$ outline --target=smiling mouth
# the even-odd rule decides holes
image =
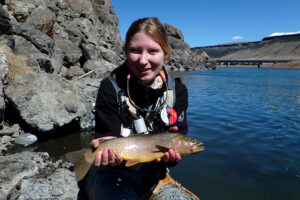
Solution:
[[[151,70],[153,68],[146,68],[148,69],[144,69],[140,70],[139,68],[139,72],[141,73],[144,73]]]

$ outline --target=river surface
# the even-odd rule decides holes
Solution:
[[[220,67],[217,71],[198,71],[180,74],[189,91],[189,103],[188,114],[189,135],[203,141],[206,150],[195,155],[184,157],[177,166],[170,169],[171,176],[180,183],[193,192],[203,200],[300,200],[300,69],[296,69],[232,67]],[[60,157],[64,153],[88,145],[90,138],[79,133],[49,141],[39,143],[38,151],[48,151],[51,156]]]
[[[300,200],[300,69],[294,69],[235,67],[220,67],[217,71],[198,71],[184,74],[182,78],[189,91],[189,103],[188,114],[189,134],[203,141],[206,150],[195,155],[184,158],[176,167],[171,169],[171,174],[174,178],[199,196],[201,200],[221,200],[225,199],[236,200]]]

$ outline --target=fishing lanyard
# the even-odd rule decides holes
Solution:
[[[147,113],[150,112],[156,112],[161,109],[162,109],[165,104],[166,104],[168,96],[168,87],[166,79],[160,70],[159,74],[165,84],[166,88],[166,98],[163,97],[164,100],[162,104],[157,108],[151,109],[152,106],[151,105],[148,109],[142,108],[136,105],[132,99],[130,95],[129,86],[129,81],[131,77],[131,76],[130,72],[127,76],[127,95],[131,104],[137,109]],[[156,105],[155,107],[157,107]],[[164,94],[163,95],[164,97]]]

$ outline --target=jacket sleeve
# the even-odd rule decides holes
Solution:
[[[186,87],[181,81],[180,79],[175,79],[175,84],[176,100],[174,108],[177,113],[178,119],[177,117],[177,121],[174,126],[178,126],[178,132],[186,135],[188,131],[187,118],[186,112],[188,107],[188,91]]]
[[[96,100],[95,111],[95,136],[96,138],[106,136],[113,136],[120,137],[121,121],[118,111],[118,106],[115,89],[114,88],[112,84],[108,79],[104,79],[101,83]]]

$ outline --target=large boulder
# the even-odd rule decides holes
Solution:
[[[207,65],[208,60],[203,59],[203,56],[198,56],[194,53],[191,50],[189,45],[184,41],[184,37],[181,31],[173,26],[166,23],[163,24],[167,33],[169,42],[171,49],[171,58],[167,63],[166,65],[168,70],[188,70],[201,69],[205,69]]]
[[[51,160],[47,153],[23,151],[25,152],[4,156],[0,156],[0,169],[1,167],[0,176],[0,199],[24,199],[77,199],[78,188],[74,173],[67,169],[68,165],[60,160],[54,163]]]
[[[39,68],[49,67],[49,71],[43,70],[49,73],[60,73],[61,65],[68,68],[74,65],[79,65],[82,67],[86,60],[91,58],[83,55],[82,47],[85,46],[93,45],[95,50],[95,55],[92,59],[103,59],[116,65],[121,63],[125,59],[119,54],[122,54],[122,42],[118,26],[118,18],[113,11],[113,7],[110,0],[103,0],[99,1],[91,0],[86,1],[80,0],[74,0],[64,1],[56,0],[52,1],[46,0],[30,0],[26,1],[16,0],[6,0],[0,8],[0,34],[17,35],[24,38],[33,45],[43,54],[38,55],[36,59],[41,58],[39,64],[44,64]]]
[[[46,132],[51,131],[68,124],[75,120],[79,120],[87,111],[84,101],[80,95],[77,87],[61,77],[57,75],[43,73],[45,74],[27,74],[19,76],[9,84],[5,91],[6,96],[14,108],[20,115],[25,122],[33,128],[39,131]]]
[[[17,55],[23,56],[26,60],[27,65],[32,71],[41,72],[39,71],[44,71],[50,73],[54,72],[55,70],[48,55],[44,53],[41,53],[31,42],[27,40],[23,37],[18,36],[14,36],[13,39],[14,39],[13,52]]]

